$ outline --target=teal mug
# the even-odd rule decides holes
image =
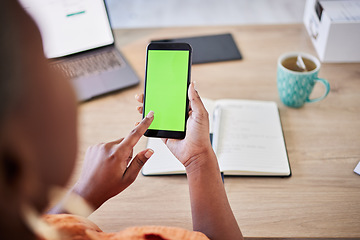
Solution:
[[[297,108],[302,107],[306,103],[317,102],[325,98],[328,94],[330,90],[330,85],[328,81],[322,78],[318,78],[318,74],[321,65],[319,60],[315,57],[309,54],[303,53],[293,52],[291,53],[286,53],[279,57],[277,65],[277,85],[280,98],[283,103],[287,106]],[[325,93],[320,98],[310,99],[309,97],[314,87],[317,82],[322,83],[325,87]],[[304,64],[297,64],[298,60],[298,56],[300,56]],[[304,66],[299,68],[299,65]]]

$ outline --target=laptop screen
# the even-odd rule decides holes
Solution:
[[[20,2],[25,9],[33,18],[40,30],[43,42],[44,53],[47,58],[56,58],[112,44],[114,40],[106,10],[104,0],[20,0]]]

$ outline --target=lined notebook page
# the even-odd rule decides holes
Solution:
[[[242,100],[219,100],[216,107],[214,119],[214,149],[218,158],[220,169],[226,174],[236,174],[262,175],[290,175],[290,170],[278,110],[275,102],[250,101]]]

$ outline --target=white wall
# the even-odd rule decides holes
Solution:
[[[106,0],[111,21],[114,28],[132,28],[155,27],[180,26],[209,25],[227,25],[250,24],[271,24],[298,23],[302,22],[305,0]]]

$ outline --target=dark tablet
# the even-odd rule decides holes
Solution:
[[[193,64],[215,62],[233,60],[239,60],[243,58],[231,34],[227,32],[227,34],[214,35],[210,35],[194,37],[182,38],[172,39],[154,40],[151,42],[167,42],[182,43],[186,43],[190,44],[193,50],[192,62]]]

